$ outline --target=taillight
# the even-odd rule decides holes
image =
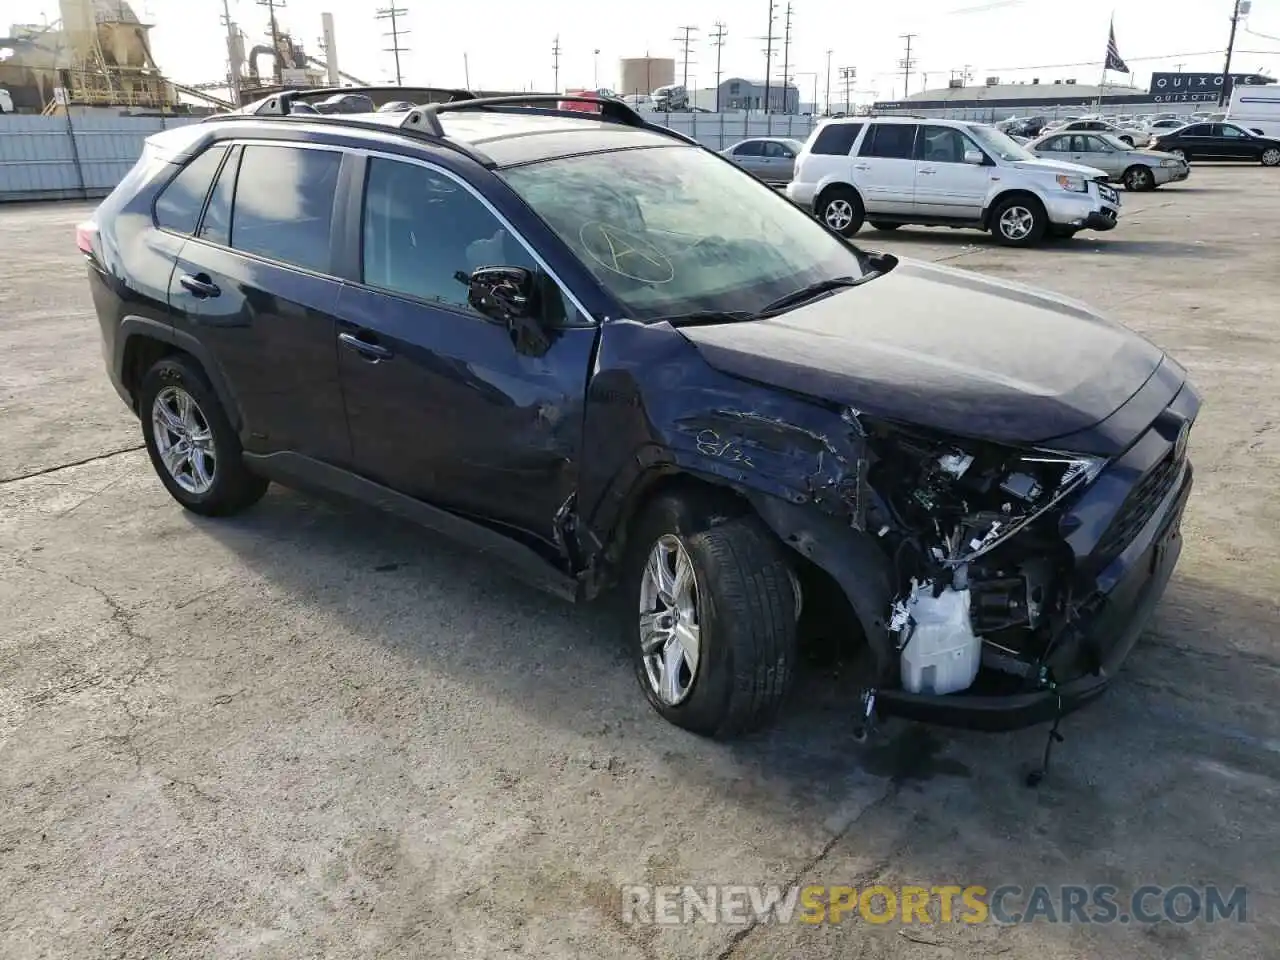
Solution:
[[[79,250],[87,256],[95,256],[95,241],[98,231],[97,224],[91,221],[78,224],[75,229],[76,243]]]

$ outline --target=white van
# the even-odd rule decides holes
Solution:
[[[1270,138],[1280,138],[1280,84],[1272,86],[1252,85],[1239,85],[1233,90],[1226,119]]]

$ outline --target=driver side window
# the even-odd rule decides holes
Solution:
[[[537,264],[525,248],[474,194],[444,174],[419,165],[375,157],[369,159],[362,224],[362,279],[369,286],[473,314],[467,298],[469,273],[482,266],[518,266],[537,271]]]

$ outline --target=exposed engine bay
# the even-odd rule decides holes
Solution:
[[[891,428],[863,424],[877,459],[868,469],[868,528],[892,557],[896,594],[889,617],[889,629],[898,646],[903,688],[912,693],[947,694],[971,687],[981,666],[1016,677],[1033,679],[1043,674],[1043,667],[1081,598],[1073,596],[1072,555],[1057,524],[1065,501],[1095,478],[1105,462],[1098,458],[1040,450],[1016,450],[991,444],[957,444]]]

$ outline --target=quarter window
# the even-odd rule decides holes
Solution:
[[[331,227],[341,156],[338,152],[281,146],[254,146],[243,149],[234,200],[231,244],[235,249],[319,272],[331,272]]]
[[[537,263],[476,196],[445,175],[420,166],[376,157],[369,160],[363,219],[363,280],[367,285],[473,313],[467,301],[469,274],[480,266],[520,266],[535,271]]]
[[[189,235],[194,232],[211,185],[226,152],[226,145],[217,145],[208,149],[187,164],[161,192],[155,203],[155,221],[158,227]]]
[[[236,177],[240,156],[239,148],[232,148],[231,155],[223,165],[205,211],[199,230],[198,237],[223,246],[230,244],[230,233],[232,206]]]
[[[860,150],[860,156],[882,158],[909,159],[913,157],[914,143],[917,126],[913,124],[873,124],[869,130]]]
[[[815,139],[810,153],[820,155],[828,155],[849,156],[859,133],[864,125],[860,123],[829,123],[820,129]]]

